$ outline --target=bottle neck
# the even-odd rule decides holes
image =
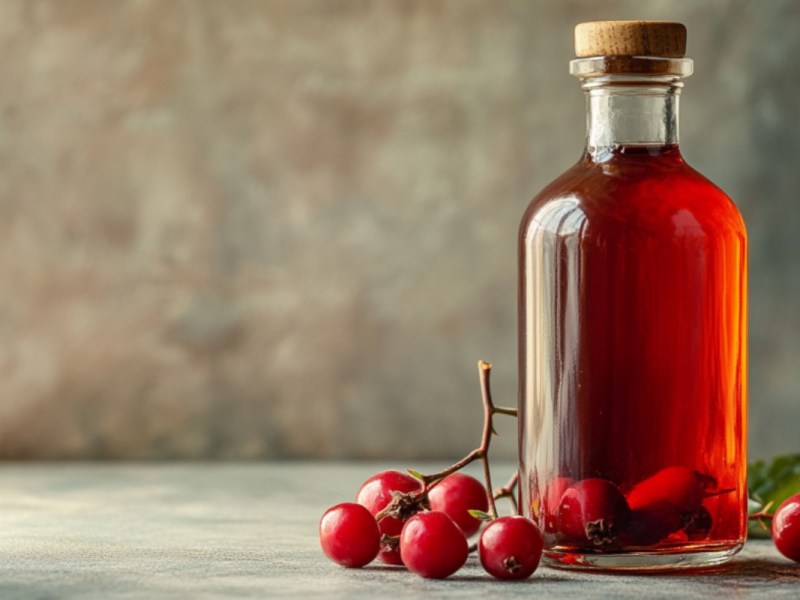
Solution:
[[[610,75],[583,80],[583,86],[587,101],[587,152],[590,156],[597,157],[631,146],[654,148],[675,147],[678,143],[678,125],[679,99],[682,83],[678,77],[638,77]]]

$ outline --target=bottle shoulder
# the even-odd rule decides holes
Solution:
[[[520,234],[527,235],[530,229],[547,229],[564,234],[563,227],[568,223],[570,229],[580,230],[583,235],[617,229],[623,231],[637,230],[645,235],[696,236],[720,232],[746,236],[744,222],[735,204],[721,189],[683,160],[678,152],[667,157],[650,155],[614,156],[607,160],[599,161],[585,155],[572,167],[545,187],[529,204],[522,219]]]

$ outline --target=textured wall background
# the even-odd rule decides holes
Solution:
[[[687,159],[736,198],[751,233],[751,454],[759,456],[800,447],[800,104],[800,2],[711,1],[507,2],[460,0],[313,1],[5,0],[0,8],[0,456],[13,458],[288,457],[437,457],[461,453],[476,443],[480,418],[475,362],[479,357],[494,362],[495,395],[502,404],[515,403],[515,234],[528,198],[578,158],[583,139],[583,97],[567,70],[574,23],[599,18],[679,19],[689,26],[689,53],[697,62],[683,99],[682,140]],[[504,452],[513,453],[514,427],[508,426]]]

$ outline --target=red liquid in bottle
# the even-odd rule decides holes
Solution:
[[[684,162],[676,146],[656,147],[624,146],[602,155],[587,156],[534,198],[523,219],[520,234],[520,460],[529,483],[522,493],[529,513],[545,528],[546,552],[554,560],[568,565],[576,556],[600,552],[687,552],[731,548],[744,541],[746,522],[745,378],[746,366],[746,234],[740,214],[728,196]],[[607,479],[627,495],[638,483],[671,466],[695,472],[703,490],[701,508],[693,521],[684,513],[679,523],[642,537],[619,535],[610,547],[566,540],[558,526],[557,507],[547,506],[546,486],[558,477]]]

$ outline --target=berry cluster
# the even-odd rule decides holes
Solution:
[[[481,445],[460,461],[440,473],[425,475],[409,470],[410,475],[395,471],[384,471],[367,479],[357,493],[355,503],[340,504],[325,511],[319,526],[320,544],[328,558],[345,567],[362,567],[378,557],[386,564],[400,565],[425,578],[446,578],[464,565],[470,552],[468,538],[479,532],[482,520],[487,520],[476,546],[481,564],[488,573],[500,579],[521,579],[529,577],[539,565],[543,547],[542,533],[532,521],[521,516],[498,516],[495,501],[498,497],[508,497],[517,513],[514,489],[517,483],[516,477],[507,485],[493,492],[488,455],[493,428],[493,417],[497,414],[516,415],[515,409],[494,406],[489,387],[490,365],[482,361],[478,364],[484,410],[484,424]],[[478,459],[483,463],[486,485],[459,470]]]
[[[490,499],[484,486],[475,478],[456,471],[426,488],[424,482],[397,471],[384,471],[369,478],[358,491],[355,503],[338,504],[325,512],[320,523],[320,541],[324,552],[333,561],[346,567],[362,567],[378,557],[387,564],[400,565],[425,578],[446,578],[465,565],[469,552],[468,537],[479,532],[481,520],[475,516],[483,517],[490,508]],[[520,579],[529,577],[538,566],[542,551],[542,535],[532,521],[520,516],[505,516],[491,519],[481,533],[478,545],[480,562],[489,574],[502,579]]]
[[[728,490],[711,491],[717,484],[713,478],[682,466],[672,466],[663,469],[637,484],[625,495],[613,482],[597,478],[591,478],[578,481],[565,477],[555,477],[546,488],[541,501],[545,531],[562,543],[581,548],[591,549],[655,545],[670,536],[680,533],[688,540],[694,541],[706,538],[712,526],[711,515],[703,505],[703,499],[732,491]]]

